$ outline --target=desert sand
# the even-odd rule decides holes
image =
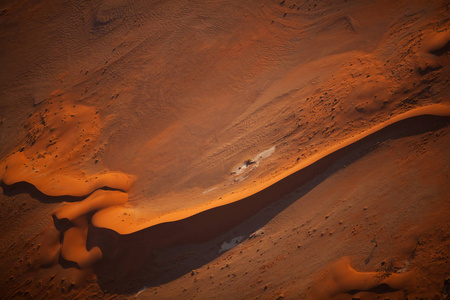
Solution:
[[[0,177],[2,210],[0,216],[0,299],[140,298],[145,299],[446,299],[450,294],[450,114],[449,81],[450,5],[445,1],[289,1],[226,1],[46,1],[36,2],[20,0],[0,3]]]

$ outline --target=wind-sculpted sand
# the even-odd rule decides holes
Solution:
[[[362,292],[372,292],[381,294],[391,291],[397,291],[406,288],[410,285],[414,275],[410,273],[401,273],[391,274],[387,271],[371,272],[358,272],[351,266],[349,258],[345,257],[330,266],[322,275],[323,277],[317,283],[312,292],[315,299],[332,299],[338,296],[346,293],[351,294],[356,294]]]
[[[52,215],[58,234],[47,235],[46,242],[42,245],[45,250],[43,256],[49,256],[41,258],[42,265],[48,265],[52,262],[57,263],[59,253],[63,259],[76,263],[79,268],[91,267],[92,263],[101,258],[101,250],[97,248],[86,251],[86,242],[91,214],[110,206],[126,204],[128,197],[128,192],[135,179],[132,175],[128,175],[121,172],[100,172],[89,175],[83,170],[78,170],[74,164],[77,160],[82,160],[89,152],[90,144],[97,138],[99,133],[94,109],[85,106],[75,105],[69,108],[61,103],[59,109],[53,114],[49,113],[55,109],[56,104],[50,103],[43,113],[41,112],[30,118],[28,125],[32,133],[29,137],[26,145],[8,157],[6,161],[2,162],[1,180],[2,186],[13,186],[23,183],[31,184],[42,194],[52,197],[54,202],[77,201],[79,202],[67,203]]]
[[[99,173],[88,176],[79,177],[74,177],[68,174],[61,174],[57,171],[37,175],[28,169],[28,165],[31,165],[31,161],[27,160],[23,153],[16,153],[9,158],[6,164],[4,174],[2,177],[2,182],[8,185],[12,185],[21,182],[27,182],[35,186],[41,192],[49,196],[75,196],[73,197],[85,196],[100,188],[105,187],[124,191],[128,191],[133,181],[133,176],[124,174],[120,172]]]
[[[307,168],[313,166],[312,171],[306,174],[306,180],[310,179],[324,171],[325,167],[317,168],[316,165],[322,166],[324,161],[332,161],[328,157],[335,157],[337,153],[341,153],[345,151],[347,147],[391,125],[404,120],[423,115],[450,116],[450,107],[443,105],[432,105],[425,107],[417,108],[397,116],[370,129],[314,155],[296,165],[295,167],[256,187],[242,191],[236,190],[231,194],[223,195],[217,199],[213,199],[207,204],[200,207],[191,207],[181,211],[161,216],[157,218],[148,218],[140,214],[138,219],[131,219],[126,223],[122,222],[123,211],[119,208],[112,208],[97,212],[93,217],[93,224],[98,227],[109,228],[121,234],[127,234],[153,226],[164,223],[179,221],[188,218],[206,211],[233,203],[242,201],[244,207],[247,199],[258,198],[253,205],[249,205],[249,210],[255,213],[269,203],[276,200],[305,183],[305,180],[295,181],[286,179],[298,172],[304,173]],[[241,213],[247,215],[240,209],[230,210],[230,214],[234,214],[238,217]],[[273,191],[277,191],[278,195],[270,195]],[[292,181],[288,184],[284,184],[285,181]],[[129,211],[135,212],[131,208]],[[222,215],[219,211],[217,214]]]
[[[243,299],[374,298],[440,298],[450,295],[449,227],[450,113],[449,65],[450,26],[448,1],[326,0],[170,1],[124,0],[34,1],[17,0],[0,3],[0,235],[0,298],[120,298],[132,297],[174,299]]]
[[[450,116],[450,107],[443,105],[430,105],[410,110],[340,143],[300,163],[293,169],[287,171],[258,187],[244,192],[235,191],[232,195],[224,195],[218,199],[213,200],[204,206],[189,208],[153,219],[139,213],[139,208],[124,207],[128,200],[128,192],[133,181],[133,176],[117,172],[105,172],[81,178],[76,178],[69,175],[57,177],[54,173],[35,175],[29,172],[26,166],[30,163],[21,151],[11,156],[5,163],[5,170],[1,179],[2,183],[10,185],[25,181],[33,185],[40,191],[49,196],[65,196],[84,197],[81,201],[66,204],[52,214],[55,224],[62,236],[61,255],[65,260],[74,262],[81,268],[87,268],[102,257],[101,248],[95,247],[87,252],[86,243],[90,221],[94,227],[110,229],[122,235],[145,230],[147,238],[154,248],[158,248],[190,243],[204,242],[228,230],[252,216],[271,203],[294,191],[325,171],[338,159],[364,142],[372,139],[372,143],[388,132],[394,125],[406,126],[421,116]],[[120,220],[126,214],[139,215],[139,220],[135,219]],[[56,241],[51,241],[48,246],[54,247]],[[64,226],[60,224],[66,221],[70,222]],[[52,183],[57,178],[58,185]],[[55,235],[54,240],[61,238]]]

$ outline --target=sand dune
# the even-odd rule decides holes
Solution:
[[[289,0],[145,1],[2,1],[0,4],[0,183],[0,265],[0,298],[128,298],[139,293],[138,298],[265,299],[438,298],[450,296],[448,277],[449,152],[448,125],[450,115],[449,62],[450,27],[447,1],[345,1]]]
[[[324,278],[314,292],[317,299],[329,299],[346,292],[355,293],[355,294],[361,291],[371,291],[382,293],[385,291],[394,290],[392,291],[400,290],[406,287],[411,279],[412,274],[405,273],[393,274],[385,279],[380,273],[374,272],[358,272],[352,268],[348,259],[349,258],[344,258],[330,267],[329,273],[324,274]]]
[[[109,228],[121,234],[128,234],[145,228],[163,223],[178,221],[217,207],[236,202],[241,201],[245,202],[247,198],[257,198],[256,203],[250,206],[254,213],[269,203],[291,192],[296,188],[300,186],[310,179],[324,171],[324,167],[320,166],[317,171],[314,164],[319,165],[323,164],[323,160],[332,162],[334,157],[345,151],[347,147],[397,122],[418,116],[423,115],[450,116],[450,107],[442,105],[436,105],[419,108],[407,112],[378,125],[371,129],[331,147],[322,153],[318,153],[304,161],[299,162],[296,166],[285,173],[281,173],[276,177],[265,183],[250,190],[248,189],[243,192],[235,190],[232,195],[223,195],[218,199],[211,201],[206,205],[197,208],[195,207],[179,212],[175,212],[171,214],[159,216],[156,220],[139,214],[139,217],[146,221],[127,218],[127,223],[123,223],[123,211],[119,208],[106,209],[103,211],[98,211],[93,217],[93,224],[98,227]],[[288,184],[284,183],[288,177],[298,172],[308,173],[306,180],[296,180]],[[230,213],[226,214],[219,212],[216,213],[217,216],[226,215],[225,219],[232,219],[231,215],[233,214],[238,216],[246,210],[240,209],[229,209]],[[240,219],[245,219],[249,215],[243,215]],[[305,171],[307,167],[312,167],[310,171]],[[273,191],[277,191],[275,195],[272,195]],[[206,220],[203,224],[209,224]],[[126,210],[129,212],[134,210]]]
[[[127,203],[128,196],[125,192],[101,190],[97,187],[117,189],[129,186],[129,176],[112,172],[98,175],[99,179],[92,184],[89,180],[82,182],[78,179],[70,178],[60,182],[61,191],[62,195],[75,196],[86,196],[82,201],[67,204],[54,212],[53,216],[56,223],[67,220],[72,224],[64,231],[61,254],[64,259],[74,262],[81,268],[88,267],[101,257],[101,248],[94,248],[89,251],[85,251],[88,228],[88,218],[92,217],[92,225],[99,228],[110,229],[120,234],[130,234],[137,231],[145,230],[146,238],[156,248],[172,246],[187,243],[197,243],[205,241],[221,234],[254,215],[267,205],[291,193],[325,171],[339,158],[363,144],[374,144],[388,132],[394,125],[408,127],[417,122],[420,116],[450,116],[450,107],[442,105],[432,105],[411,110],[376,126],[367,131],[342,142],[317,155],[313,156],[305,162],[301,162],[293,169],[279,175],[255,190],[246,190],[244,196],[238,190],[233,196],[225,195],[214,201],[209,205],[161,216],[156,219],[142,215],[138,215],[144,222],[128,217],[126,223],[123,216],[134,215],[135,209],[122,207]],[[1,179],[4,184],[9,185],[23,181],[36,185],[39,190],[51,196],[59,196],[53,189],[45,190],[49,185],[48,180],[42,179],[38,181],[26,178],[10,179],[20,176],[16,169],[26,164],[16,162],[21,161],[14,156],[6,164],[6,171]],[[104,182],[117,184],[108,185]],[[120,179],[124,180],[125,184],[121,183]]]
[[[245,237],[251,243],[251,236],[257,236],[253,246],[264,249],[267,245],[258,246],[266,237],[260,234],[253,234],[248,229],[249,224],[246,220],[251,220],[253,215],[276,199],[283,199],[295,196],[297,187],[301,190],[310,183],[324,175],[328,176],[345,168],[366,153],[370,153],[381,143],[394,139],[400,139],[409,135],[413,136],[428,132],[432,133],[448,125],[448,117],[422,116],[408,119],[394,124],[381,131],[328,156],[305,169],[295,173],[274,185],[252,196],[237,202],[211,209],[179,221],[160,224],[131,234],[121,235],[107,229],[93,228],[93,236],[91,240],[91,247],[95,245],[105,250],[103,253],[105,261],[110,263],[109,267],[99,267],[98,273],[102,274],[110,272],[116,268],[139,281],[146,282],[144,278],[151,277],[154,285],[158,285],[160,281],[157,276],[164,276],[164,271],[155,271],[158,267],[143,261],[160,261],[153,256],[161,251],[186,244],[204,243],[209,240],[226,233],[241,222],[245,223],[235,236]],[[387,281],[388,287],[383,287],[385,282],[379,280],[380,272],[364,274],[359,278],[370,278],[366,286],[358,284],[359,277],[355,274],[355,282],[351,279],[345,281],[345,276],[337,275],[337,283],[323,286],[328,279],[318,278],[316,286],[325,294],[317,294],[317,299],[345,294],[349,292],[376,292],[378,287],[382,293],[396,292],[405,288],[412,288],[416,276],[411,275],[399,276],[403,278],[400,285],[395,284],[396,280],[392,279]],[[327,212],[334,210],[330,207],[322,207],[319,201],[314,211],[320,210],[319,224],[329,217]],[[138,275],[131,275],[136,265],[147,264],[152,271]],[[321,237],[325,234],[316,231],[313,226],[308,226],[307,214],[301,222],[309,228],[308,236],[316,234]],[[299,210],[295,216],[311,210],[311,203],[304,203],[298,201]],[[347,215],[336,212],[334,223],[351,222]],[[247,246],[241,246],[228,257],[234,257],[238,260]],[[347,226],[340,229],[338,225],[325,231],[326,236],[331,236],[336,229],[336,235]],[[300,247],[285,233],[282,239],[287,241],[290,245],[291,249]],[[221,245],[216,239],[208,246],[220,253]],[[178,268],[176,255],[173,260],[174,265],[160,268],[178,273],[172,269]],[[312,241],[318,245],[302,246],[312,250],[316,247],[325,247],[324,242]],[[199,247],[187,246],[187,250],[183,248],[179,251],[200,251]],[[134,256],[139,258],[132,261],[120,259],[125,256],[130,257]],[[271,217],[279,211],[274,209],[265,212]],[[346,195],[346,187],[337,187],[340,193]],[[274,234],[275,245],[279,241],[278,236],[283,235],[278,232]],[[111,246],[124,244],[135,246],[127,247]],[[294,231],[306,231],[306,228],[298,229],[294,226]],[[250,259],[255,255],[251,253],[245,257]],[[137,291],[143,286],[136,283]],[[208,272],[205,265],[201,272]],[[375,200],[381,192],[375,192]],[[383,192],[386,187],[378,187]],[[407,255],[413,250],[408,248]],[[405,200],[398,205],[405,205]],[[348,209],[344,204],[343,211]],[[410,130],[406,134],[405,127]],[[228,260],[224,260],[222,268]],[[258,221],[256,226],[262,226]],[[245,258],[240,263],[246,263]],[[363,201],[358,199],[355,203]],[[218,262],[211,265],[222,264]],[[427,206],[426,201],[422,205]],[[279,230],[284,231],[282,226]],[[295,252],[290,254],[296,256]],[[238,266],[236,272],[240,271]]]
[[[30,163],[22,153],[17,153],[8,160],[5,166],[4,174],[2,177],[2,182],[8,185],[12,185],[21,182],[27,182],[33,185],[44,194],[51,196],[85,196],[100,188],[105,187],[125,191],[129,189],[133,181],[132,176],[126,175],[120,172],[112,172],[95,174],[91,176],[87,177],[76,178],[70,175],[54,173],[40,175],[36,176],[26,167]]]

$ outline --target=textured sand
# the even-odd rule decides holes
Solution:
[[[449,142],[448,135],[450,115],[448,50],[450,31],[446,1],[199,1],[176,0],[171,2],[110,0],[93,3],[86,1],[6,1],[0,4],[0,175],[2,192],[0,297],[9,298],[133,297],[137,292],[141,298],[260,298],[264,299],[301,298],[445,298],[449,293]]]

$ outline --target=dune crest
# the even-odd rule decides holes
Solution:
[[[204,230],[204,235],[200,240],[212,238],[216,234],[241,222],[277,199],[324,171],[335,158],[336,154],[348,147],[396,123],[423,115],[450,116],[450,106],[437,104],[413,109],[390,119],[346,140],[341,142],[318,154],[306,159],[295,167],[265,182],[252,190],[238,191],[232,195],[226,195],[203,206],[190,208],[154,218],[145,216],[136,209],[124,207],[128,200],[128,192],[135,178],[134,176],[118,172],[102,172],[94,175],[78,178],[68,175],[57,175],[51,172],[47,174],[33,174],[28,167],[34,160],[26,157],[24,153],[18,152],[9,157],[5,164],[5,169],[1,179],[4,184],[9,185],[24,181],[33,185],[40,191],[49,196],[83,196],[81,201],[67,204],[55,211],[52,215],[55,225],[62,234],[61,255],[65,260],[77,263],[79,268],[87,268],[102,257],[101,249],[97,247],[87,250],[85,246],[90,222],[96,227],[110,229],[120,234],[127,234],[154,227],[156,236],[163,241],[155,241],[155,245],[165,246],[189,242],[191,238],[197,239],[187,232],[182,237],[178,234],[187,230],[194,232],[199,230],[198,226],[203,227],[219,215],[229,216],[222,220],[222,226],[211,226],[211,230]],[[308,176],[300,175],[300,182],[294,175],[307,170]],[[51,242],[49,247],[59,249],[56,242]],[[54,260],[53,256],[43,260],[47,263]],[[178,227],[179,223],[185,229],[181,231]],[[101,188],[115,189],[105,190]]]
[[[122,209],[114,207],[100,211],[94,214],[93,219],[95,226],[110,229],[122,234],[128,234],[163,223],[174,222],[188,218],[206,211],[233,203],[245,200],[270,187],[295,173],[307,168],[322,159],[379,131],[395,123],[422,115],[446,116],[450,116],[450,106],[438,104],[415,108],[396,116],[365,131],[339,143],[300,162],[294,168],[287,170],[279,175],[264,182],[251,189],[240,190],[236,190],[231,194],[222,195],[219,199],[213,199],[206,204],[200,206],[188,208],[182,211],[177,211],[160,216],[147,218],[147,217],[135,209],[129,207],[128,212],[124,222]]]
[[[0,3],[0,190],[0,237],[0,299],[127,298],[139,293],[139,297],[157,299],[308,299],[317,270],[329,270],[315,285],[321,290],[321,280],[331,285],[320,298],[372,298],[377,297],[440,298],[450,296],[450,229],[449,224],[450,132],[450,25],[448,1],[374,1],[264,0],[168,1],[126,0],[76,1],[43,1],[7,0]],[[398,263],[390,276],[379,279],[379,270],[388,259]],[[403,273],[411,269],[414,285]],[[352,261],[333,263],[346,256]]]
[[[42,233],[45,250],[39,260],[41,265],[46,266],[57,263],[59,255],[65,260],[76,263],[79,268],[86,268],[102,257],[100,248],[86,249],[86,242],[90,219],[89,214],[108,207],[126,203],[128,199],[128,192],[135,180],[135,176],[116,171],[99,171],[89,175],[82,165],[93,160],[95,166],[98,151],[96,147],[100,131],[98,116],[93,107],[62,102],[65,96],[63,91],[55,91],[46,105],[41,111],[31,116],[25,126],[30,132],[23,146],[1,163],[0,179],[3,186],[13,186],[24,182],[30,184],[43,194],[52,197],[54,201],[62,202],[68,199],[79,202],[67,203],[52,214],[57,231],[47,229]],[[92,158],[87,157],[92,154]]]
[[[102,254],[101,250],[97,246],[89,250],[86,249],[86,243],[88,231],[88,219],[84,216],[72,221],[73,226],[66,230],[64,233],[63,241],[61,249],[61,255],[66,261],[76,262],[79,268],[86,268],[91,266],[95,262],[102,258]]]
[[[54,212],[53,216],[59,219],[66,219],[72,222],[74,220],[77,218],[92,212],[100,210],[110,206],[121,205],[125,204],[128,199],[128,194],[123,192],[117,191],[96,190],[96,191],[80,202],[70,203],[62,207]]]
[[[44,194],[51,196],[71,196],[78,197],[88,195],[94,191],[103,187],[124,191],[128,191],[135,179],[132,175],[128,175],[121,172],[110,172],[106,173],[102,172],[88,176],[82,174],[78,177],[68,174],[61,174],[60,171],[50,171],[49,173],[37,174],[27,166],[32,165],[32,160],[28,160],[23,153],[19,152],[14,154],[6,161],[4,174],[1,181],[7,185],[12,185],[21,182],[27,182],[33,185]]]

